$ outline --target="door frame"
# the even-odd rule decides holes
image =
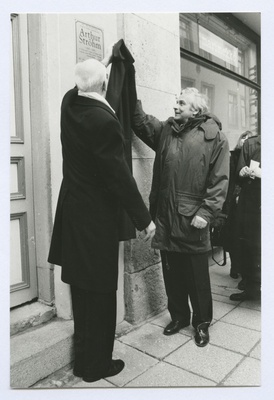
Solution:
[[[10,306],[13,307],[37,298],[37,279],[35,238],[34,213],[33,184],[32,173],[32,157],[31,136],[30,113],[29,78],[27,19],[25,15],[20,16],[12,13],[11,18],[12,22],[11,61],[11,98],[10,105],[11,109],[10,114],[11,121],[10,138],[10,166],[15,166],[16,172],[11,173],[10,180],[14,179],[17,186],[11,187],[10,194],[10,214],[11,268],[10,297]],[[17,222],[18,225],[13,232],[12,225]]]
[[[48,101],[49,103],[48,90],[47,67],[48,59],[46,22],[42,14],[27,14],[28,34],[29,80],[31,125],[32,145],[33,181],[35,225],[36,260],[38,287],[38,300],[48,305],[52,305],[54,301],[54,279],[53,266],[47,262],[48,251],[50,243],[50,238],[52,229],[51,190],[50,159],[50,139]]]

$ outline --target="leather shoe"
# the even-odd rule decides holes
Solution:
[[[245,291],[239,293],[235,293],[231,295],[230,296],[230,300],[235,301],[243,301],[248,299],[248,297]]]
[[[125,365],[124,361],[120,359],[116,359],[118,360],[112,360],[109,368],[105,374],[102,375],[104,376],[83,377],[83,381],[88,382],[92,382],[109,377],[114,376],[120,373],[123,369]]]
[[[73,375],[77,377],[81,377],[81,379],[83,375],[81,370],[79,368],[75,368],[75,366],[73,370]]]
[[[172,335],[178,333],[180,330],[181,329],[186,327],[189,326],[189,322],[187,323],[183,322],[185,321],[180,321],[176,320],[178,321],[171,321],[165,328],[163,333],[165,334],[163,335]]]
[[[104,377],[107,377],[114,376],[120,373],[123,369],[125,365],[124,361],[120,359],[116,359],[118,360],[112,360],[109,369]]]
[[[209,333],[208,331],[209,323],[205,322],[207,323],[202,323],[197,326],[196,331],[195,338],[194,336],[195,344],[199,347],[205,347],[209,342]]]
[[[238,273],[233,271],[234,270],[230,270],[230,277],[234,279],[237,279],[238,277]]]
[[[259,292],[258,291],[254,293],[250,294],[245,291],[239,293],[235,293],[230,296],[230,300],[237,301],[254,300],[256,301],[261,299],[261,296]]]

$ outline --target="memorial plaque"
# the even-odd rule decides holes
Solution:
[[[103,32],[101,29],[79,21],[76,21],[76,62],[78,63],[90,58],[94,58],[100,61],[103,59],[104,53],[104,45]]]

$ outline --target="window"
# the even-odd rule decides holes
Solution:
[[[186,13],[180,15],[180,30],[181,78],[182,88],[189,82],[208,97],[210,112],[214,113],[220,120],[222,124],[222,130],[227,137],[232,150],[235,146],[239,137],[244,131],[249,130],[255,135],[260,132],[260,84],[259,47],[260,41],[258,36],[243,25],[231,14],[205,13]]]
[[[237,116],[238,111],[238,107],[237,94],[230,92],[228,94],[228,126],[233,128],[237,128],[238,124],[238,114]]]
[[[246,130],[250,130],[255,136],[258,132],[258,92],[246,85],[231,79],[206,67],[201,66],[197,69],[195,63],[181,57],[181,72],[191,80],[195,82],[195,87],[203,93],[207,94],[209,100],[210,112],[214,113],[220,120],[222,124],[222,130],[229,140],[230,147],[232,150],[235,146],[241,133]],[[244,103],[245,105],[245,119],[242,109]],[[242,125],[243,117],[245,120],[245,126]]]
[[[214,62],[238,74],[250,79],[250,74],[252,74],[252,78],[256,83],[258,78],[256,73],[257,65],[257,54],[256,45],[247,37],[226,23],[222,19],[218,18],[218,14],[204,13],[190,13],[186,14],[180,14],[180,46],[185,49],[191,51],[204,58]]]
[[[183,77],[181,77],[181,88],[182,90],[188,87],[195,87],[195,80]]]
[[[239,74],[244,75],[244,64],[245,66],[244,61],[243,53],[242,51],[238,49],[238,66]]]
[[[241,115],[241,125],[243,129],[246,128],[246,107],[245,100],[242,96],[240,101]]]
[[[211,112],[214,112],[214,85],[212,85],[205,83],[202,82],[201,87],[201,93],[205,94],[206,95],[208,99],[208,103],[209,109]]]
[[[192,33],[192,22],[188,19],[182,19],[180,25],[180,36],[181,40],[183,43],[183,47],[189,50],[190,51],[194,51],[193,44],[194,46],[194,42],[192,38],[191,39]]]

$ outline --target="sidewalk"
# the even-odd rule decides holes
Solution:
[[[166,311],[136,327],[123,322],[117,328],[117,337],[115,343],[113,358],[120,358],[125,361],[125,369],[118,375],[92,383],[83,382],[81,378],[73,377],[71,364],[66,367],[34,385],[32,388],[105,388],[124,387],[128,388],[165,387],[215,387],[260,386],[261,352],[260,346],[261,338],[261,311],[260,302],[251,301],[239,302],[230,302],[229,295],[237,290],[238,280],[230,279],[229,272],[230,267],[229,263],[223,267],[216,265],[210,267],[210,271],[213,299],[213,320],[210,329],[210,344],[203,348],[197,347],[193,340],[193,328],[189,326],[173,336],[163,336],[163,328],[170,322],[169,313]]]

